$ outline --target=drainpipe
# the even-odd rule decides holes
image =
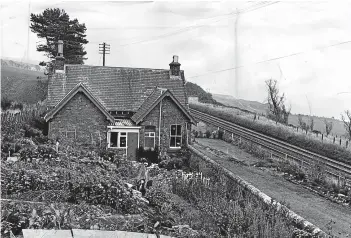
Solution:
[[[185,129],[186,135],[186,145],[188,145],[188,124],[186,121],[185,126],[186,124],[186,131]]]
[[[161,140],[160,135],[161,137],[161,122],[162,108],[162,100],[160,101],[160,105],[159,112],[160,110],[159,117],[159,131],[158,135],[159,134],[158,136],[159,142],[158,141],[159,146],[159,150],[161,149],[160,144]]]

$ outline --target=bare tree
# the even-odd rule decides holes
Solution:
[[[306,134],[309,129],[309,126],[303,119],[302,115],[300,113],[298,116],[298,120],[299,126],[303,129],[301,130],[305,130],[306,132]]]
[[[268,116],[269,118],[273,119],[276,123],[281,122],[279,123],[287,124],[291,109],[291,108],[287,109],[285,105],[285,98],[284,94],[280,95],[279,90],[277,86],[277,81],[275,80],[270,79],[265,82],[267,86],[268,92],[268,102],[269,106],[268,111],[269,109]]]
[[[314,129],[314,119],[311,115],[310,117],[310,121],[309,128],[312,132]]]
[[[344,126],[347,132],[349,139],[351,139],[351,112],[350,110],[346,110],[345,113],[346,116],[345,117],[342,113],[341,116],[342,120],[344,124]]]
[[[324,122],[325,124],[325,128],[327,136],[329,135],[333,127],[333,122],[331,121],[328,122],[325,118]]]

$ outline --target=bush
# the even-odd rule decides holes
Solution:
[[[327,144],[320,141],[312,140],[303,135],[299,135],[289,131],[273,125],[264,124],[245,118],[240,117],[229,113],[205,106],[200,105],[190,104],[190,108],[215,116],[227,121],[232,122],[238,125],[255,131],[278,139],[299,147],[321,155],[346,163],[351,164],[351,152],[337,145],[331,144]]]
[[[211,134],[212,133],[208,130],[206,130],[206,134],[205,132],[206,138],[210,138]]]
[[[220,130],[218,132],[218,139],[223,139],[224,132]]]
[[[6,110],[10,108],[12,103],[12,101],[5,97],[4,96],[1,100],[1,108],[2,110]]]
[[[150,149],[145,150],[144,147],[140,146],[137,150],[136,156],[136,160],[139,162],[146,162],[142,160],[145,159],[148,164],[154,163],[158,163],[160,162],[159,157],[159,150],[157,145],[154,149]]]
[[[182,168],[184,164],[182,158],[169,158],[171,159],[164,160],[159,163],[159,167],[162,168],[164,168],[168,170],[176,169],[180,169]]]

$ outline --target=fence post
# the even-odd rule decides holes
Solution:
[[[348,148],[348,145],[349,141],[347,139],[346,144],[346,148]]]
[[[342,142],[340,137],[340,143],[339,143],[341,146],[341,142]]]
[[[335,136],[333,139],[333,143],[335,143]]]
[[[323,142],[324,135],[323,133],[322,136],[322,140]]]

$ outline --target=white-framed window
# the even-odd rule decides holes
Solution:
[[[109,133],[109,148],[126,148],[127,146],[127,132],[115,132],[113,131]]]
[[[155,148],[155,132],[145,132],[144,139],[144,148],[148,149],[151,148]]]
[[[170,128],[170,148],[180,148],[182,143],[182,127],[183,126],[175,124],[177,125],[171,125]]]

